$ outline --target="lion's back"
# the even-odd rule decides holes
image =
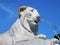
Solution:
[[[4,33],[6,34],[1,34],[0,37],[0,45],[11,45],[12,43],[12,38],[7,34],[9,33]]]

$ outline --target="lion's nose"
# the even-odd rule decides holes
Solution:
[[[40,16],[38,16],[36,17],[39,22],[40,20]]]

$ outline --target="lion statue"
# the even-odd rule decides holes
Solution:
[[[38,23],[40,20],[40,16],[36,9],[35,9],[31,7],[25,6],[23,6],[19,8],[19,16],[16,21],[12,26],[9,31],[8,31],[5,33],[0,35],[0,45],[14,45],[12,44],[18,41],[30,39],[34,37],[36,34],[37,36],[38,27]]]
[[[9,30],[10,31],[5,32],[7,33],[0,34],[0,45],[16,45],[17,42],[24,41],[36,38],[37,37],[41,39],[46,39],[45,38],[46,36],[42,34],[38,35],[37,36],[38,27],[38,23],[40,20],[40,16],[37,10],[31,7],[25,6],[23,6],[19,8],[19,16],[16,21],[11,27]],[[54,39],[52,39],[52,42],[57,43],[58,40]],[[46,40],[44,40],[44,41],[45,41]]]

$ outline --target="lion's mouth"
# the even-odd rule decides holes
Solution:
[[[38,21],[33,21],[36,23],[38,23]]]

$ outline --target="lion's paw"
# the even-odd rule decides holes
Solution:
[[[59,40],[55,38],[54,38],[50,40],[54,43],[58,43]]]
[[[46,35],[42,34],[36,36],[41,39],[46,39]]]

